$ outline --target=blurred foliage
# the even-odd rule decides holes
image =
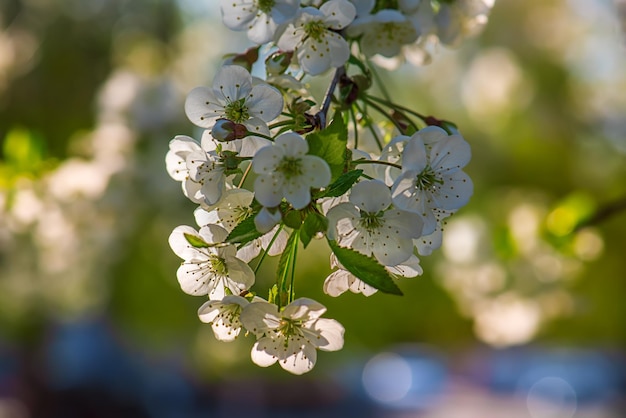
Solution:
[[[193,223],[193,208],[165,172],[164,158],[170,137],[192,131],[181,105],[187,91],[196,84],[206,83],[223,53],[243,50],[243,39],[219,26],[217,10],[202,9],[189,2],[147,0],[71,1],[6,0],[0,4],[0,51],[7,51],[0,61],[0,210],[0,287],[5,299],[0,310],[1,335],[25,346],[43,338],[47,324],[87,315],[107,317],[128,341],[146,351],[178,349],[207,375],[216,375],[242,367],[243,373],[259,372],[247,360],[248,341],[222,344],[215,342],[208,326],[200,323],[195,313],[202,301],[183,294],[176,281],[177,258],[167,246],[167,236],[176,225]],[[565,309],[546,316],[528,336],[544,343],[616,347],[626,344],[626,306],[621,299],[626,292],[626,260],[622,243],[626,234],[626,150],[625,103],[615,91],[625,91],[626,76],[614,72],[624,63],[623,48],[610,4],[570,0],[498,2],[484,33],[455,51],[440,50],[432,65],[419,68],[405,66],[383,77],[400,102],[408,103],[420,112],[456,122],[474,150],[468,171],[475,183],[475,196],[467,207],[452,218],[451,225],[478,224],[484,236],[472,262],[498,266],[506,272],[502,283],[481,294],[479,299],[463,299],[470,284],[452,285],[440,273],[458,262],[461,269],[476,265],[441,253],[423,258],[424,276],[399,283],[405,297],[377,294],[368,299],[350,293],[335,300],[322,294],[321,285],[329,271],[327,254],[313,241],[316,257],[302,256],[298,264],[299,290],[327,305],[329,314],[347,327],[345,350],[325,357],[317,368],[329,367],[360,352],[371,352],[395,342],[427,342],[445,350],[459,350],[476,344],[474,317],[490,299],[520,293],[532,304],[546,295],[566,294]],[[62,282],[43,291],[24,290],[22,285],[38,276],[57,281],[67,270],[48,270],[35,225],[52,225],[36,214],[27,219],[16,212],[28,186],[45,203],[49,176],[75,158],[88,163],[116,141],[121,128],[132,140],[123,143],[117,159],[105,160],[108,176],[101,194],[82,191],[75,199],[57,192],[55,203],[81,214],[94,213],[79,226],[90,229],[102,222],[86,242],[79,233],[72,262],[80,263],[83,284],[74,295],[52,303],[55,293],[67,286]],[[516,216],[528,209],[539,216],[533,241],[560,267],[574,261],[576,274],[568,274],[565,267],[554,278],[545,279],[532,262],[538,253],[524,252],[524,239],[516,231]],[[262,268],[257,282],[271,284],[275,273],[270,262]],[[87,295],[95,299],[74,309],[58,309]],[[87,256],[74,254],[95,242],[97,250]],[[203,2],[207,8],[217,9],[215,2]],[[591,38],[599,42],[585,46]]]

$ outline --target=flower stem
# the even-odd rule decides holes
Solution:
[[[402,167],[399,165],[391,162],[378,160],[365,160],[361,159],[363,160],[358,160],[352,161],[353,166],[354,165],[365,164],[378,164],[385,165],[396,168],[402,170]]]
[[[345,73],[345,66],[339,66],[336,70],[332,80],[325,94],[322,106],[319,112],[316,113],[315,118],[317,124],[320,129],[324,129],[326,127],[327,117],[334,91],[337,85],[339,80]]]
[[[379,137],[377,132],[375,130],[372,125],[371,120],[368,120],[367,127],[375,140],[380,151],[382,151],[383,147],[382,143]],[[355,105],[358,111],[362,114],[366,115],[367,114],[355,101]]]
[[[281,232],[283,228],[283,225],[281,224],[275,234],[274,234],[267,247],[262,253],[261,257],[258,262],[254,270],[254,273],[256,277],[256,275],[260,267],[267,255],[277,238]]]
[[[291,276],[288,303],[292,303],[295,298],[295,285],[294,287],[295,279],[295,271],[297,254],[300,230],[294,231],[296,235],[292,248],[292,254],[290,258],[291,264]]]
[[[369,106],[373,108],[390,121],[400,132],[404,132],[404,127],[396,120],[390,115],[380,106],[377,103],[366,98],[365,101]]]
[[[429,118],[411,109],[394,103],[387,99],[378,98],[378,97],[367,94],[363,96],[370,101],[375,101],[379,103],[389,107],[395,110],[399,110],[413,115],[420,119],[426,123]]]

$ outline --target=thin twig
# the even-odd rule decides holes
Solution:
[[[326,92],[321,109],[316,113],[315,118],[317,124],[320,129],[324,129],[326,127],[327,117],[334,91],[337,85],[339,80],[345,73],[345,66],[339,66],[336,70],[332,80],[327,91]]]

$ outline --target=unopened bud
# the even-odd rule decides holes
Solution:
[[[266,71],[269,76],[276,76],[281,74],[285,72],[290,65],[293,54],[293,52],[287,52],[279,51],[274,53],[267,58],[265,62],[266,66]]]
[[[217,141],[222,142],[226,142],[246,137],[248,131],[245,125],[239,124],[236,123],[227,119],[218,119],[214,125],[211,130],[211,134]]]

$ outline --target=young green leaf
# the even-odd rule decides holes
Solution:
[[[331,170],[331,182],[337,180],[343,172],[346,158],[347,128],[344,123],[343,119],[340,114],[336,114],[335,118],[327,128],[317,132],[309,134],[306,138],[309,148],[309,154],[318,156],[327,162]]]
[[[300,239],[304,247],[306,248],[310,242],[313,237],[319,232],[326,232],[328,225],[328,219],[320,213],[315,212],[311,212],[307,214],[300,231]]]
[[[388,271],[373,257],[364,255],[358,252],[348,248],[344,248],[337,245],[336,241],[328,240],[329,245],[334,254],[345,269],[364,282],[376,288],[385,293],[400,295],[404,295],[394,282]]]
[[[199,237],[191,234],[185,233],[183,234],[188,243],[192,246],[196,248],[207,248],[212,246]]]
[[[359,178],[364,171],[360,169],[355,169],[342,174],[340,177],[325,190],[320,197],[337,197],[341,196],[346,193]]]
[[[230,233],[226,239],[226,242],[232,243],[245,244],[258,238],[262,236],[263,234],[259,232],[256,228],[254,221],[256,214],[251,214],[237,225]]]

